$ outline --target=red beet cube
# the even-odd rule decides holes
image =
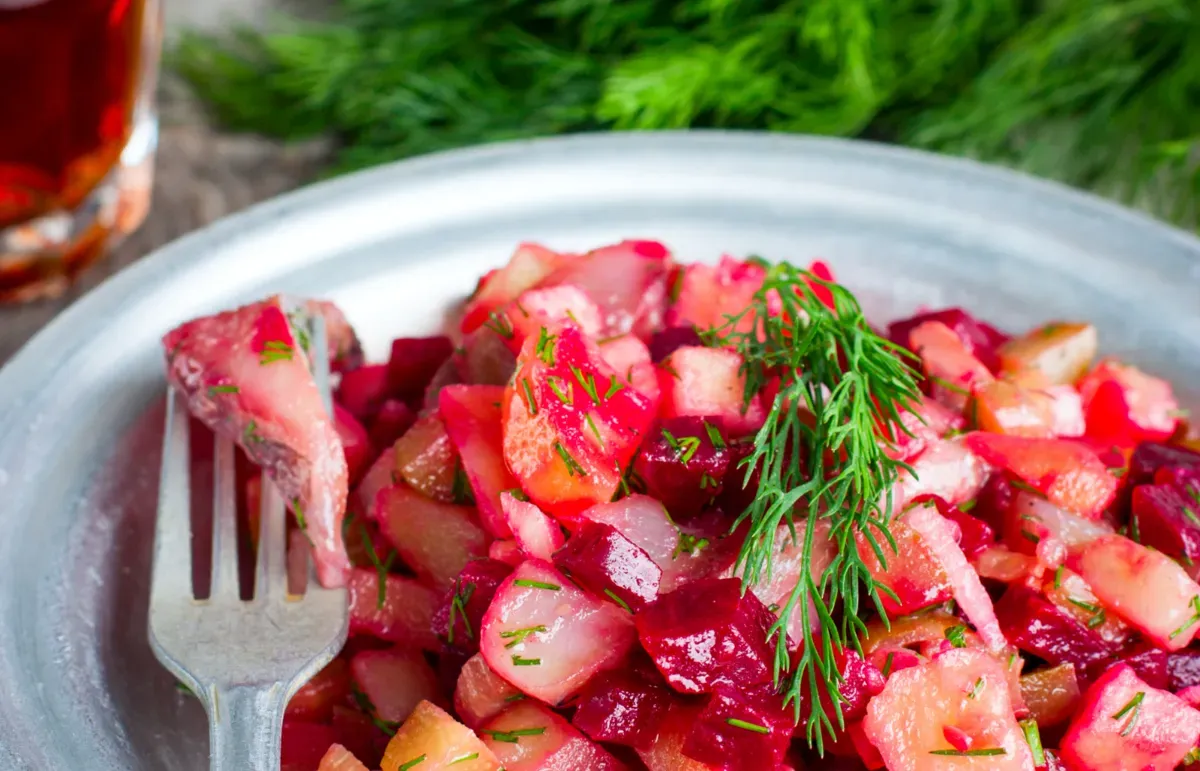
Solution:
[[[567,542],[553,557],[556,566],[594,594],[614,598],[636,612],[657,598],[662,571],[647,553],[610,525],[585,519]]]
[[[281,749],[281,771],[312,771],[318,767],[329,746],[338,740],[337,734],[333,728],[324,724],[285,720],[282,727]]]
[[[671,693],[660,684],[626,670],[615,670],[603,673],[592,679],[582,692],[572,722],[593,740],[610,742],[640,749],[647,749],[653,742],[671,704]]]
[[[870,699],[881,692],[885,685],[885,679],[881,671],[873,664],[865,660],[853,648],[836,652],[835,657],[841,679],[838,688],[841,713],[846,724],[865,718],[867,705]],[[833,716],[835,712],[829,694],[822,692],[821,698],[826,714]],[[802,717],[806,718],[807,712],[802,706]]]
[[[978,320],[960,308],[950,308],[942,310],[918,314],[910,318],[892,323],[888,328],[888,336],[891,341],[904,348],[909,348],[909,335],[912,330],[924,323],[933,321],[942,323],[956,333],[971,354],[978,359],[994,373],[999,370],[998,348],[1011,338],[991,326]]]
[[[367,420],[376,413],[388,396],[386,365],[366,365],[342,374],[335,396],[335,401],[344,407],[360,420]]]
[[[770,681],[773,673],[774,649],[766,636],[775,616],[751,593],[742,594],[740,580],[709,578],[691,582],[668,594],[661,596],[636,616],[636,624],[640,640],[669,684],[678,691],[695,694],[709,692],[720,682],[746,686]]]
[[[1141,542],[1187,565],[1193,565],[1200,561],[1200,504],[1181,488],[1174,485],[1158,485],[1142,484],[1133,489],[1132,516],[1136,521]]]
[[[1131,457],[1126,479],[1130,485],[1138,485],[1150,483],[1159,469],[1172,467],[1190,469],[1200,473],[1200,453],[1179,445],[1168,444],[1163,442],[1141,442],[1135,449]]]
[[[1168,654],[1164,651],[1149,643],[1143,642],[1132,647],[1120,655],[1120,661],[1130,666],[1138,677],[1154,688],[1161,689],[1167,689],[1171,680],[1168,668]]]
[[[449,649],[469,656],[479,651],[479,636],[483,617],[500,585],[512,572],[511,566],[493,559],[484,558],[470,561],[466,564],[452,588],[445,596],[433,616],[433,629]]]
[[[386,448],[392,446],[413,424],[417,418],[417,413],[403,401],[388,398],[380,407],[370,424],[369,431],[372,442],[376,448]]]
[[[655,333],[650,340],[649,347],[652,359],[656,363],[666,358],[678,348],[688,346],[697,346],[704,345],[694,325],[668,327]]]
[[[1183,689],[1200,685],[1200,650],[1189,649],[1167,653],[1166,667],[1168,676],[1169,690],[1177,692]]]
[[[714,500],[721,490],[731,456],[727,442],[722,433],[720,419],[689,416],[667,419],[652,428],[635,461],[635,469],[644,481],[647,493],[661,501],[673,518],[685,519],[694,515]]]
[[[758,771],[776,768],[786,754],[794,729],[791,710],[784,708],[782,698],[767,685],[751,688],[721,682],[712,692],[684,742],[683,755],[727,771]]]
[[[1117,652],[1112,645],[1039,595],[1021,586],[1012,586],[995,606],[996,615],[1006,638],[1023,651],[1036,655],[1053,665],[1068,663],[1074,664],[1077,672],[1082,672],[1112,658]]]
[[[422,338],[399,338],[393,341],[389,360],[387,366],[387,383],[389,394],[407,401],[422,397],[427,386],[444,362],[449,359],[453,351],[453,345],[448,337],[444,336]]]

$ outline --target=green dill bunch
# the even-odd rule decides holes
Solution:
[[[810,744],[823,751],[823,742],[845,726],[837,691],[840,680],[836,656],[847,648],[860,651],[868,614],[874,612],[887,621],[878,586],[859,552],[859,542],[867,544],[882,564],[896,547],[888,529],[894,486],[904,465],[888,456],[886,438],[903,430],[899,412],[913,408],[919,398],[917,378],[902,352],[871,329],[856,299],[848,290],[786,263],[766,267],[766,277],[750,308],[711,334],[723,344],[734,347],[743,357],[747,399],[764,391],[771,382],[779,382],[765,422],[754,438],[754,449],[742,463],[747,484],[757,479],[757,496],[734,524],[748,531],[734,569],[748,587],[769,579],[781,532],[801,549],[799,580],[770,630],[775,643],[775,676],[799,721],[801,703],[812,705],[805,730]],[[785,634],[797,613],[802,637],[798,654],[790,654]],[[817,538],[825,539],[833,554],[827,557]],[[827,559],[829,563],[814,577],[813,566]]]

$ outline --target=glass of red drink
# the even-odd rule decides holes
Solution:
[[[144,220],[149,205],[157,127],[153,101],[162,32],[160,0],[0,0],[0,155],[0,303],[55,296],[65,290],[71,279]]]

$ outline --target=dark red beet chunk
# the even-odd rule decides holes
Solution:
[[[281,771],[310,771],[317,768],[330,745],[338,740],[338,735],[332,727],[318,723],[313,723],[285,720],[283,725],[281,741]]]
[[[1153,688],[1166,689],[1170,683],[1170,677],[1168,669],[1168,654],[1148,643],[1141,643],[1120,655],[1120,660],[1130,666],[1138,676]],[[1097,676],[1101,673],[1096,671],[1093,676]]]
[[[1159,469],[1173,467],[1193,470],[1200,473],[1200,453],[1181,446],[1158,442],[1142,442],[1137,446],[1132,454],[1126,478],[1130,485],[1138,485],[1150,483]]]
[[[920,503],[928,500],[932,500],[940,514],[958,525],[961,535],[959,546],[969,560],[976,556],[995,541],[995,531],[990,525],[981,519],[963,511],[959,507],[951,505],[938,496],[925,495],[914,498],[913,503]]]
[[[976,504],[971,510],[971,515],[982,521],[990,527],[994,533],[1003,532],[1004,525],[1015,496],[1016,490],[1011,481],[1005,473],[994,473],[988,479],[976,497]]]
[[[734,516],[740,515],[755,499],[761,478],[761,471],[756,468],[747,484],[746,476],[747,468],[742,465],[743,460],[751,455],[754,449],[753,440],[732,442],[729,446],[730,459],[727,468],[726,477],[717,501],[718,507]]]
[[[574,725],[594,740],[610,742],[636,748],[645,749],[654,741],[671,704],[672,695],[664,686],[625,670],[616,670],[603,673],[592,679],[581,694],[577,709],[572,719]]]
[[[668,594],[661,596],[636,616],[636,624],[642,645],[670,685],[678,691],[695,694],[709,692],[720,682],[736,684],[741,687],[771,681],[774,651],[767,641],[767,633],[775,618],[751,592],[742,596],[740,580],[730,578],[724,579],[710,578],[693,581]]]
[[[794,728],[790,709],[784,709],[782,698],[767,684],[749,688],[723,683],[715,688],[696,720],[684,743],[683,755],[727,771],[758,771],[776,768],[788,749]]]
[[[1131,517],[1136,518],[1139,535],[1142,543],[1186,564],[1200,563],[1200,505],[1181,488],[1174,485],[1158,485],[1142,484],[1133,489]]]
[[[471,655],[479,651],[478,637],[484,614],[491,603],[499,586],[512,573],[512,567],[502,562],[488,558],[469,561],[461,572],[454,587],[445,597],[432,619],[432,625],[435,632],[450,650],[467,655]]]
[[[726,439],[722,436],[720,419],[688,416],[665,420],[652,428],[635,461],[635,469],[645,483],[647,494],[661,501],[673,518],[685,519],[695,515],[720,493],[731,456]]]
[[[996,615],[1005,637],[1023,651],[1036,655],[1053,665],[1068,663],[1074,664],[1078,672],[1083,672],[1115,656],[1117,650],[1093,632],[1037,594],[1021,586],[1012,586],[995,606]]]
[[[343,374],[335,395],[335,400],[361,421],[367,421],[374,416],[388,396],[387,375],[387,366],[381,364],[363,366]]]
[[[422,397],[426,387],[445,361],[449,359],[453,351],[453,346],[449,338],[444,336],[423,338],[399,338],[393,341],[387,369],[387,382],[390,395],[409,401]]]
[[[677,326],[667,328],[657,332],[652,336],[648,347],[652,358],[655,363],[660,362],[680,347],[704,345],[694,326]]]
[[[998,348],[1011,338],[991,326],[978,320],[960,308],[951,308],[943,310],[919,314],[905,320],[894,322],[888,326],[888,336],[891,341],[906,349],[909,347],[909,333],[921,324],[930,321],[936,321],[945,325],[955,332],[971,352],[977,358],[994,373],[999,370]]]
[[[591,592],[600,596],[614,596],[635,612],[657,599],[662,571],[646,552],[609,525],[584,519],[564,546],[553,557],[554,564]]]
[[[416,421],[417,415],[406,403],[393,399],[388,399],[381,406],[370,425],[369,432],[373,443],[376,448],[385,449],[395,443],[412,425]]]
[[[1184,688],[1200,685],[1200,650],[1192,649],[1187,649],[1179,651],[1168,653],[1166,665],[1168,677],[1169,690],[1178,691]]]

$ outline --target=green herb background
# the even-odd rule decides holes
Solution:
[[[172,60],[227,126],[290,139],[331,133],[340,139],[333,174],[422,153],[477,143],[580,131],[718,127],[870,138],[1006,164],[1129,202],[1191,229],[1200,225],[1200,0],[797,0],[771,3],[740,0],[339,0],[327,22],[280,19],[270,34],[246,32],[220,39],[189,34],[174,50]]]

